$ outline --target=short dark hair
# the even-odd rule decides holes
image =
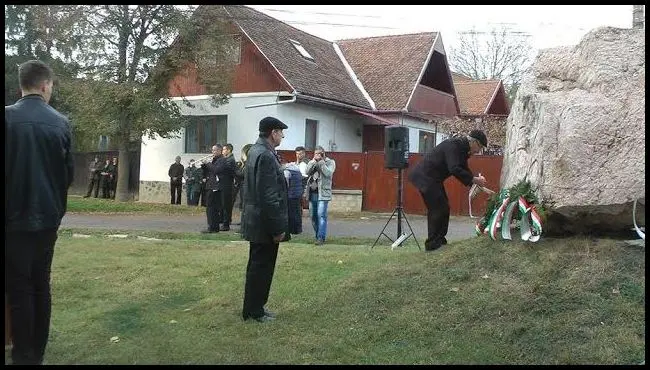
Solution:
[[[222,149],[223,147],[224,146],[218,143],[217,143],[212,146],[216,146],[218,149]]]
[[[226,148],[231,152],[233,151],[233,145],[229,143],[228,143],[223,146]]]
[[[37,60],[31,60],[21,64],[19,67],[19,82],[21,90],[28,90],[36,88],[42,83],[46,81],[54,81],[54,72],[48,65],[41,61]]]
[[[299,146],[295,148],[295,150],[296,152],[301,151],[305,151],[305,147],[301,146]]]
[[[264,138],[268,138],[270,137],[273,130],[267,130],[263,131],[260,131],[259,136],[259,137]]]

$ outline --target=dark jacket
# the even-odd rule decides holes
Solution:
[[[243,208],[241,226],[242,237],[246,240],[257,243],[273,243],[273,237],[285,232],[285,241],[290,239],[288,219],[288,190],[284,174],[274,150],[264,138],[259,138],[255,144],[249,149],[243,185]]]
[[[100,160],[96,161],[93,160],[90,164],[89,167],[89,175],[88,180],[98,179],[100,175],[101,169],[103,168],[103,164]]]
[[[170,181],[173,182],[178,183],[182,183],[182,179],[184,174],[184,167],[182,164],[178,163],[172,163],[168,171],[168,176],[170,177]],[[176,180],[174,182],[173,177],[176,177]]]
[[[228,157],[221,157],[221,160],[216,163],[216,167],[215,169],[216,173],[219,178],[219,185],[221,186],[220,190],[228,190],[225,188],[230,188],[231,191],[234,186],[234,181],[236,173],[237,167],[236,162],[233,155],[229,155]]]
[[[68,119],[51,107],[38,95],[28,95],[19,100],[15,104],[5,107],[5,231],[37,231],[58,228],[66,210],[68,189],[73,180],[74,167],[71,152],[71,129]]]
[[[205,185],[205,190],[221,190],[221,186],[217,180],[217,170],[220,168],[218,163],[222,160],[223,156],[219,155],[215,157],[214,156],[211,162],[205,163],[201,165],[202,173],[203,171],[203,176],[206,180]]]
[[[244,161],[240,161],[236,162],[236,167],[235,172],[234,183],[236,188],[241,188],[244,179],[245,163]]]
[[[470,149],[469,143],[466,137],[448,139],[435,146],[432,150],[425,154],[424,158],[408,171],[408,178],[411,183],[423,193],[430,189],[440,189],[444,180],[453,175],[462,183],[469,187],[472,183],[473,175],[468,166],[469,153]]]

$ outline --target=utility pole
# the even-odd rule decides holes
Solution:
[[[644,6],[642,5],[633,5],[633,19],[632,28],[637,29],[635,28],[643,29],[644,27]]]

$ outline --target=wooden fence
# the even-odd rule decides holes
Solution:
[[[362,210],[372,212],[392,212],[397,204],[397,186],[398,170],[384,168],[384,152],[376,152],[354,153],[348,152],[334,152],[326,154],[336,161],[336,169],[333,179],[333,189],[363,190],[363,197]],[[469,166],[475,174],[479,172],[485,176],[490,189],[498,191],[503,156],[472,156],[469,161]],[[449,200],[451,215],[469,215],[468,198],[469,188],[463,185],[456,179],[452,177],[445,181],[445,186]],[[402,199],[404,210],[407,214],[426,214],[426,208],[419,192],[407,179],[408,168],[402,171],[403,183],[403,195]],[[472,202],[472,215],[482,215],[485,210],[487,194],[481,193]],[[409,157],[409,168],[422,159],[422,153],[411,153]],[[295,152],[283,150],[278,153],[287,161],[295,161]],[[311,158],[313,153],[308,152],[306,157]]]

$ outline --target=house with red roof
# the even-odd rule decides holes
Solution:
[[[230,98],[227,104],[213,106],[205,88],[197,81],[196,70],[191,67],[171,79],[168,88],[169,95],[178,102],[183,115],[190,117],[190,123],[175,138],[143,137],[141,146],[140,183],[139,200],[144,201],[168,201],[167,169],[176,156],[181,156],[183,164],[205,156],[215,143],[232,143],[237,159],[243,145],[256,141],[258,123],[262,117],[274,116],[288,125],[280,150],[292,150],[299,145],[311,150],[318,145],[331,152],[384,151],[384,128],[388,125],[399,124],[409,127],[409,151],[421,152],[445,139],[448,134],[439,130],[438,121],[455,117],[465,113],[478,112],[478,107],[488,99],[485,108],[489,112],[500,109],[500,99],[503,88],[498,81],[495,95],[486,98],[489,85],[476,83],[477,92],[472,93],[473,82],[455,82],[449,67],[441,34],[432,32],[330,41],[312,35],[249,7],[241,5],[210,5],[230,22],[235,47],[232,52],[234,66]],[[184,99],[192,103],[190,107],[180,101]],[[205,6],[199,6],[195,12],[201,12]]]

